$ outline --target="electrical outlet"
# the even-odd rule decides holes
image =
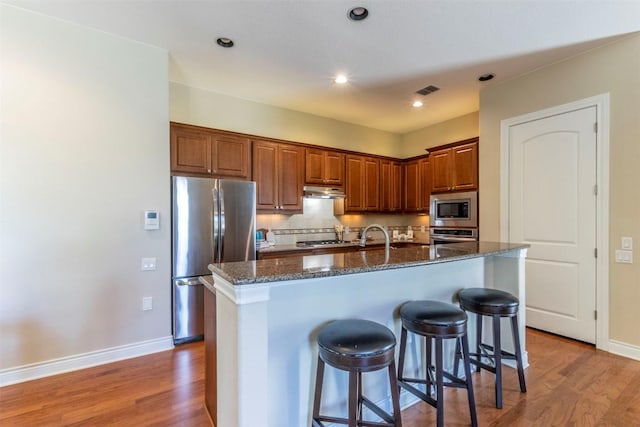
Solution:
[[[621,250],[616,250],[615,253],[615,259],[616,263],[627,263],[632,264],[633,255],[633,251]]]
[[[153,306],[153,304],[152,297],[143,297],[142,300],[142,310],[145,311],[152,310]]]
[[[141,270],[144,271],[151,271],[156,270],[156,260],[155,256],[150,258],[142,258],[141,263]]]

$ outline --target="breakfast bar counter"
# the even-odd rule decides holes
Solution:
[[[310,424],[317,354],[316,335],[319,328],[331,320],[349,318],[362,318],[378,322],[390,328],[398,337],[401,326],[397,312],[400,305],[408,300],[429,299],[455,303],[458,290],[470,287],[492,287],[512,293],[520,299],[520,333],[526,367],[526,346],[524,342],[524,259],[528,245],[487,242],[470,242],[383,250],[376,250],[210,265],[213,282],[204,286],[216,295],[217,385],[217,414],[210,414],[217,422],[216,427],[283,426],[296,427]],[[346,410],[346,372],[331,370],[326,372],[322,408],[334,413]],[[388,388],[383,386],[386,377],[371,373],[364,380],[364,387],[372,390],[367,396],[384,407]],[[419,373],[421,344],[415,339],[405,370]],[[401,405],[405,407],[417,401],[412,396],[402,393]],[[505,335],[505,342],[510,342],[509,336]],[[475,325],[471,316],[470,325]]]

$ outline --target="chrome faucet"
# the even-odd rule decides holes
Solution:
[[[385,249],[388,254],[390,247],[390,240],[389,235],[386,229],[382,226],[378,224],[372,224],[365,227],[365,228],[361,233],[360,246],[365,248],[366,244],[366,236],[368,231],[372,228],[376,228],[380,229],[383,233],[385,238]]]

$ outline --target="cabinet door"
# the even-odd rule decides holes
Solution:
[[[238,179],[249,179],[250,175],[250,141],[246,138],[231,135],[221,134],[212,134],[213,148],[212,167],[212,173],[217,176],[224,177],[230,177]]]
[[[374,158],[366,157],[364,159],[364,195],[365,211],[379,211],[379,160]]]
[[[429,212],[430,204],[430,196],[432,189],[432,175],[430,159],[428,158],[424,158],[419,161],[419,169],[420,183],[419,190],[420,202],[419,207],[421,212]]]
[[[179,127],[175,126],[171,126],[171,144],[170,142],[171,171],[175,173],[180,173],[210,175],[211,171],[211,154],[210,137],[207,133]]]
[[[392,180],[391,184],[390,197],[390,209],[394,212],[398,212],[402,210],[402,166],[400,162],[392,162],[391,171],[391,176]]]
[[[344,185],[344,174],[345,154],[331,151],[326,151],[324,159],[324,179],[326,184],[340,187]]]
[[[418,160],[415,160],[405,163],[404,168],[404,210],[407,212],[415,212],[419,211],[421,206],[420,189],[420,164]]]
[[[452,186],[450,177],[452,164],[451,159],[451,150],[447,149],[430,152],[430,160],[432,172],[432,192],[443,192],[450,191]]]
[[[273,211],[277,209],[278,205],[277,190],[278,181],[277,172],[277,144],[264,141],[253,141],[253,179],[256,183],[256,209]]]
[[[477,189],[478,177],[478,146],[476,142],[465,144],[451,148],[451,155],[453,164],[451,178],[451,185],[453,190],[473,190]]]
[[[278,208],[280,211],[297,212],[301,212],[303,208],[302,203],[304,174],[303,170],[305,157],[304,148],[290,145],[278,144],[277,172],[278,176]]]
[[[347,155],[345,160],[346,166],[346,188],[345,211],[360,211],[364,210],[364,160],[361,156]]]
[[[307,148],[305,155],[305,182],[309,184],[324,184],[325,156],[325,151],[323,150],[311,148]]]
[[[401,191],[401,167],[400,163],[389,160],[380,160],[380,188],[379,207],[381,212],[395,212],[401,210],[401,199],[400,195]]]

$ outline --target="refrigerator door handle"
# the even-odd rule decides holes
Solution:
[[[213,204],[213,219],[212,217],[213,225],[212,230],[213,236],[212,241],[213,251],[213,262],[216,263],[220,261],[219,251],[220,243],[220,228],[219,213],[220,205],[219,190],[216,184],[212,190]]]
[[[222,186],[220,186],[219,191],[218,197],[219,207],[219,226],[220,224],[219,232],[218,261],[220,263],[222,263],[224,256],[224,250],[225,228],[225,213],[224,208],[225,204],[224,199],[224,192]]]
[[[179,279],[175,282],[177,286],[196,286],[201,285],[201,282],[197,278],[195,279]]]

